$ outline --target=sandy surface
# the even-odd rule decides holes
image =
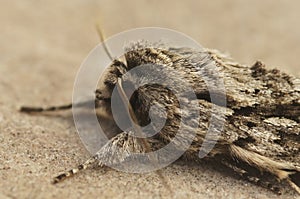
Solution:
[[[0,13],[0,125],[0,198],[111,198],[134,198],[141,197],[150,198],[169,197],[168,193],[155,173],[142,174],[138,175],[119,172],[109,169],[90,169],[75,177],[55,186],[50,184],[51,177],[86,160],[89,156],[78,138],[70,112],[62,113],[57,116],[31,116],[19,113],[17,109],[22,105],[51,105],[69,103],[71,99],[74,79],[81,62],[99,41],[94,26],[95,22],[101,21],[103,28],[108,36],[130,28],[148,26],[157,26],[170,28],[183,32],[192,37],[204,46],[228,52],[237,60],[243,63],[251,64],[257,59],[262,60],[269,65],[299,76],[300,31],[298,20],[300,16],[299,8],[300,2],[296,0],[285,1],[255,0],[248,4],[243,1],[235,0],[203,1],[166,1],[162,3],[157,0],[122,1],[108,0],[97,1],[89,0],[57,1],[9,1],[1,0]],[[240,179],[214,170],[219,165],[195,164],[187,164],[179,162],[162,170],[177,198],[296,198],[295,192],[285,188],[283,195],[278,196],[267,190],[256,186]]]

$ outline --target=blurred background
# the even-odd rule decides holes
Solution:
[[[270,0],[254,0],[249,2],[233,0],[198,1],[194,0],[176,1],[167,0],[163,1],[157,0],[128,0],[124,1],[110,0],[87,0],[55,1],[45,0],[11,1],[1,0],[0,17],[1,30],[0,39],[0,77],[4,82],[3,74],[8,72],[21,73],[13,76],[14,79],[27,79],[28,81],[22,81],[23,87],[30,87],[32,79],[43,87],[45,91],[39,91],[40,94],[45,96],[49,87],[44,78],[50,76],[55,78],[46,78],[56,87],[61,86],[58,92],[71,91],[76,73],[81,63],[90,51],[99,41],[95,27],[95,23],[100,23],[107,37],[128,29],[147,26],[155,26],[169,28],[182,32],[193,38],[205,47],[218,49],[229,54],[240,63],[251,64],[258,60],[265,62],[269,68],[275,67],[292,74],[300,76],[298,57],[300,53],[300,29],[297,24],[300,14],[298,10],[300,3],[295,0],[288,1],[280,0],[276,1]],[[56,77],[60,79],[66,79],[71,80],[63,84],[56,81]],[[33,74],[29,77],[23,73],[29,73]]]
[[[255,0],[248,3],[244,1],[232,0],[198,1],[194,0],[178,1],[141,0],[137,1],[130,0],[126,1],[104,0],[42,1],[33,0],[25,1],[6,1],[2,0],[0,16],[1,28],[1,62],[10,60],[16,57],[25,57],[27,53],[42,59],[44,54],[56,53],[56,57],[60,57],[61,52],[67,52],[74,57],[79,57],[81,53],[86,53],[99,42],[95,30],[95,23],[100,22],[107,36],[132,28],[148,26],[156,26],[170,28],[186,33],[204,46],[230,52],[237,60],[247,63],[251,63],[258,59],[264,60],[268,65],[287,67],[289,72],[298,73],[299,64],[297,58],[300,51],[299,40],[300,31],[298,21],[300,17],[299,2],[295,0],[288,1],[280,0],[276,1],[268,0]]]
[[[218,49],[229,53],[238,62],[250,65],[260,59],[270,68],[277,68],[296,76],[300,76],[300,29],[298,25],[300,0],[254,0],[250,1],[232,0],[217,0],[211,1],[189,0],[180,1],[168,0],[126,0],[122,1],[112,0],[75,0],[69,1],[47,0],[40,1],[36,0],[15,1],[0,0],[0,92],[0,142],[2,146],[0,153],[0,163],[5,169],[0,168],[0,195],[13,196],[41,197],[39,189],[49,192],[47,196],[65,196],[69,194],[82,195],[78,187],[95,183],[100,183],[96,190],[112,189],[112,192],[105,192],[106,196],[115,195],[114,185],[121,186],[120,193],[137,195],[142,189],[146,193],[158,192],[158,196],[163,193],[159,179],[151,180],[153,185],[138,186],[134,183],[145,177],[133,177],[129,174],[111,173],[103,176],[111,181],[99,180],[100,173],[91,171],[77,180],[73,192],[63,189],[55,189],[48,184],[51,176],[84,161],[88,155],[84,150],[73,126],[59,119],[43,117],[34,117],[20,114],[16,111],[20,105],[51,105],[69,103],[71,99],[74,79],[81,63],[88,54],[100,41],[94,25],[99,22],[107,37],[131,28],[154,26],[169,28],[182,32],[193,38],[205,47]],[[248,184],[243,181],[237,181],[209,171],[205,168],[187,168],[183,166],[172,166],[165,171],[181,189],[184,196],[217,196],[221,198],[240,196],[247,198],[263,198],[276,197],[272,193]],[[59,187],[72,186],[76,178]],[[126,188],[127,184],[135,186],[136,190]],[[53,160],[46,159],[53,156],[57,158]],[[205,184],[201,183],[206,179],[210,179]],[[95,192],[91,191],[91,196],[95,196]],[[283,194],[282,198],[291,198]]]

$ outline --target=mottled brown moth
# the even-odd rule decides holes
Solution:
[[[129,100],[136,122],[142,126],[149,123],[149,108],[154,104],[164,107],[167,113],[167,117],[165,125],[157,135],[146,139],[147,143],[144,143],[145,139],[131,136],[133,129],[126,131],[121,131],[114,122],[111,111],[110,100],[113,88],[118,84],[119,78],[129,70],[141,64],[158,64],[166,68],[176,69],[192,86],[197,98],[201,115],[199,127],[191,130],[197,134],[189,148],[183,155],[190,160],[197,160],[200,147],[204,139],[210,117],[212,104],[206,84],[203,80],[193,74],[200,68],[208,77],[210,73],[207,63],[213,61],[222,73],[226,90],[226,106],[215,104],[225,111],[225,118],[215,118],[224,122],[224,128],[217,140],[215,146],[202,161],[213,159],[221,163],[246,178],[279,193],[280,189],[275,186],[280,181],[285,181],[300,194],[300,79],[284,73],[276,69],[270,70],[266,68],[262,62],[258,61],[250,67],[236,62],[230,58],[215,50],[206,49],[200,52],[190,48],[162,47],[149,47],[145,46],[141,49],[136,47],[145,44],[138,42],[132,45],[124,54],[125,62],[115,58],[103,78],[102,86],[96,90],[95,100],[96,108],[101,109],[100,122],[102,117],[108,118],[115,127],[110,129],[115,136],[100,150],[92,157],[83,164],[54,178],[54,184],[94,164],[102,165],[102,162],[115,162],[117,157],[119,163],[126,162],[127,152],[144,153],[157,150],[169,143],[177,132],[180,121],[179,105],[174,95],[166,88],[160,85],[148,85],[138,88]],[[22,107],[21,112],[39,112],[69,109],[72,105],[43,108]],[[130,78],[148,78],[144,74]],[[177,142],[178,149],[183,143]],[[129,78],[127,83],[134,80]],[[154,66],[154,72],[161,73],[156,70]],[[214,92],[218,93],[217,87]]]

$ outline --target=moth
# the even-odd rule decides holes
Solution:
[[[154,105],[161,108],[165,111],[166,121],[160,132],[149,138],[140,138],[132,135],[138,130],[131,128],[124,130],[119,129],[112,114],[111,105],[111,98],[113,90],[120,82],[120,78],[133,68],[143,64],[153,64],[151,73],[172,76],[173,80],[167,83],[177,85],[176,76],[171,72],[175,70],[186,81],[191,85],[196,97],[197,107],[200,114],[199,124],[196,128],[192,127],[184,134],[181,141],[176,142],[175,146],[180,150],[185,140],[192,131],[196,135],[183,156],[190,160],[199,160],[199,151],[204,141],[211,114],[211,108],[214,104],[224,111],[224,117],[215,118],[217,122],[223,122],[223,129],[217,138],[212,137],[210,141],[215,141],[215,146],[201,161],[213,159],[249,180],[279,193],[281,189],[276,186],[280,180],[286,182],[300,195],[300,79],[284,73],[276,69],[268,70],[262,62],[258,61],[250,67],[236,62],[228,56],[223,54],[216,50],[204,49],[200,51],[191,48],[158,46],[153,48],[142,42],[136,42],[126,49],[124,56],[126,60],[114,59],[102,78],[101,85],[95,92],[95,108],[103,110],[99,116],[108,119],[114,128],[110,128],[114,136],[93,156],[84,163],[73,169],[61,174],[54,178],[53,182],[57,183],[97,163],[102,166],[104,162],[121,164],[127,161],[128,153],[145,153],[159,149],[170,143],[178,131],[182,114],[178,100],[170,90],[162,85],[148,84],[137,88],[129,99],[131,115],[139,126],[144,126],[148,124],[156,117],[162,117],[159,108],[152,111],[152,120],[149,116],[150,107]],[[210,76],[212,72],[209,66],[210,62],[214,62],[223,79],[226,90],[226,104],[211,101],[210,92],[218,96],[219,89],[213,86],[209,91],[204,79],[213,80]],[[149,78],[147,72],[129,76],[121,85],[120,95],[126,95],[126,85]],[[21,111],[26,113],[63,110],[71,108],[73,104],[63,106],[44,108],[22,107]],[[162,71],[154,65],[163,66],[168,73]],[[203,78],[196,75],[200,70]],[[190,126],[189,121],[185,125]]]

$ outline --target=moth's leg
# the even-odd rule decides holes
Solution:
[[[95,100],[92,100],[80,102],[76,104],[72,104],[72,103],[64,105],[59,106],[41,107],[22,106],[20,109],[20,112],[31,113],[46,112],[50,112],[62,110],[66,110],[70,109],[74,106],[79,107],[87,107],[87,105],[93,103],[95,104],[95,108],[97,108],[101,106],[101,102],[107,102],[111,101],[109,97],[105,97],[102,93],[101,90],[97,89],[95,92]]]
[[[260,173],[256,175],[254,174],[249,172],[249,170],[242,168],[241,163],[241,162],[238,163],[231,160],[223,160],[220,162],[235,173],[242,177],[242,178],[247,180],[250,182],[260,186],[268,189],[276,193],[277,194],[281,194],[281,191],[279,187],[274,184],[276,184],[276,180],[274,176],[273,175],[271,179],[266,179],[265,176],[261,175],[260,171],[257,171]]]
[[[103,166],[104,163],[110,165],[116,164],[120,164],[124,161],[126,161],[128,157],[129,159],[130,153],[144,153],[147,151],[146,147],[142,145],[141,138],[137,138],[130,135],[130,132],[123,132],[112,138],[108,143],[107,143],[92,157],[83,164],[80,165],[75,168],[65,172],[59,175],[53,179],[53,183],[57,183],[63,180],[72,176],[80,171],[87,169],[95,163],[99,163],[99,166]],[[152,149],[157,149],[161,147],[161,143],[158,141],[150,138],[146,140],[150,143]]]
[[[275,161],[269,158],[248,150],[235,145],[230,145],[230,153],[233,158],[238,161],[241,161],[247,164],[252,167],[256,168],[262,172],[265,173],[263,172],[269,173],[277,177],[278,180],[286,180],[294,190],[300,194],[300,168],[297,167],[290,164],[281,162]]]
[[[88,104],[95,103],[95,108],[98,108],[100,104],[98,99],[94,99],[96,100],[82,102],[75,104],[70,103],[70,104],[63,105],[59,106],[41,107],[37,107],[23,106],[20,108],[20,112],[29,113],[47,112],[50,112],[62,110],[66,110],[70,109],[74,106],[79,107],[84,107]]]
[[[89,167],[94,164],[97,160],[97,156],[93,156],[84,163],[79,165],[75,168],[71,169],[70,170],[63,173],[59,175],[54,178],[53,179],[52,183],[55,184],[64,180],[65,179],[70,177],[74,175],[80,171],[83,170],[87,169]]]
[[[52,111],[65,110],[70,109],[72,108],[72,104],[66,104],[68,105],[57,106],[45,107],[47,108],[39,107],[31,107],[23,106],[20,108],[20,112],[30,113],[35,112],[45,112]]]

